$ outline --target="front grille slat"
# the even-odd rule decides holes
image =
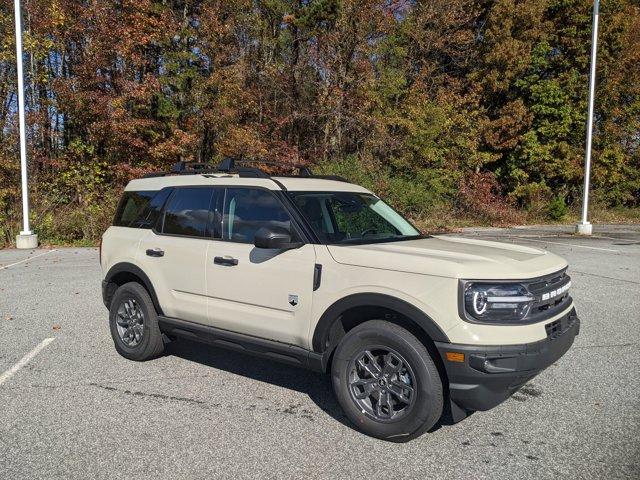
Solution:
[[[568,276],[564,272],[560,275],[555,276],[542,280],[543,281],[538,280],[528,285],[532,292],[544,290],[553,285],[559,284]]]

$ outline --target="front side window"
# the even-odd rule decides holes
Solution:
[[[256,233],[260,228],[268,226],[278,226],[291,231],[292,237],[297,238],[293,231],[290,216],[279,200],[271,193],[265,190],[249,188],[228,188],[226,194],[223,215],[223,239],[244,243],[253,243]]]
[[[405,219],[379,198],[371,194],[352,192],[292,192],[291,196],[321,241],[330,244],[371,243],[386,241],[394,241],[420,238],[420,232]]]
[[[189,187],[175,189],[166,206],[162,228],[162,233],[176,235],[200,237],[211,236],[211,229],[213,213],[211,208],[214,192],[213,188]]]

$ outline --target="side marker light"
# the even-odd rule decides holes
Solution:
[[[464,353],[452,352],[446,352],[446,358],[448,361],[461,363],[465,361],[465,355]]]

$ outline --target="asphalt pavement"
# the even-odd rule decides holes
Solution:
[[[593,238],[571,236],[569,228],[467,229],[464,236],[510,242],[547,249],[568,259],[573,283],[572,293],[583,324],[572,350],[502,405],[488,412],[478,412],[456,425],[445,425],[407,444],[393,444],[369,438],[353,429],[335,401],[328,377],[273,362],[183,341],[172,343],[166,356],[146,363],[129,362],[116,353],[109,333],[107,312],[101,301],[98,249],[0,250],[0,479],[55,478],[323,478],[608,478],[640,478],[640,226],[596,226]]]

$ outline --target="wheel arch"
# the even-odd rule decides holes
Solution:
[[[327,308],[316,325],[312,339],[312,348],[314,352],[322,354],[333,348],[344,333],[357,324],[376,318],[385,320],[393,320],[394,313],[397,317],[402,318],[404,322],[408,321],[417,327],[433,342],[449,342],[448,338],[444,332],[426,313],[407,302],[392,296],[379,293],[357,293],[345,297],[337,301]],[[379,318],[380,314],[384,315],[388,318]]]
[[[122,262],[116,264],[111,267],[105,276],[103,283],[103,299],[105,306],[109,307],[114,294],[118,287],[129,282],[138,282],[146,289],[150,296],[157,312],[161,315],[164,314],[160,305],[155,290],[151,281],[141,268],[129,262]]]

